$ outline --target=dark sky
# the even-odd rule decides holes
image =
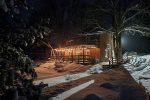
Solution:
[[[33,17],[28,20],[32,20],[30,21],[37,19],[41,17],[49,17],[51,20],[52,28],[59,32],[64,32],[78,30],[80,28],[80,24],[85,11],[86,6],[90,5],[96,0],[28,0],[29,5],[34,8],[35,12],[36,13],[32,13],[32,15]]]
[[[33,18],[40,16],[50,16],[52,21],[52,24],[57,26],[53,26],[53,28],[57,28],[55,30],[62,32],[60,36],[60,37],[64,37],[69,38],[64,35],[72,34],[73,32],[73,30],[78,30],[75,28],[80,28],[80,23],[82,19],[83,18],[81,17],[85,15],[81,12],[83,11],[84,13],[84,8],[88,5],[92,4],[97,0],[32,0],[27,0],[29,1],[31,6],[34,6],[37,12],[35,14]],[[150,38],[138,36],[137,35],[131,36],[133,35],[123,35],[123,40],[121,41],[125,41],[121,44],[123,45],[123,50],[126,51],[136,51],[139,53],[150,53],[150,47],[149,42],[150,44]],[[147,21],[145,21],[147,25],[150,25],[149,20]],[[126,3],[134,0],[125,0]],[[109,25],[109,23],[105,23],[108,25]],[[102,0],[100,1],[104,1],[106,0]],[[108,20],[107,20],[107,21],[111,22]]]

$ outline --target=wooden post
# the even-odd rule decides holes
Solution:
[[[114,60],[112,56],[112,66],[114,64]]]
[[[73,61],[73,49],[72,51],[72,63]]]
[[[111,67],[111,63],[109,59],[109,67]]]
[[[84,47],[83,49],[83,64],[85,64],[85,58],[84,51]]]
[[[79,55],[77,55],[78,63],[79,65]]]
[[[91,58],[90,54],[89,56],[88,54],[88,63],[91,64],[90,60]]]

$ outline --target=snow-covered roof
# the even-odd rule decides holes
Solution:
[[[67,49],[80,48],[97,48],[96,45],[76,45],[72,46],[70,46],[59,48],[54,49],[56,50],[63,49]]]

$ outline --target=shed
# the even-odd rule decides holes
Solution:
[[[96,59],[95,60],[99,61],[100,57],[100,49],[94,45],[74,45],[76,46],[71,46],[60,48],[58,48],[54,49],[55,54],[55,58],[63,61],[68,61],[82,63],[90,63],[91,58],[92,59]]]

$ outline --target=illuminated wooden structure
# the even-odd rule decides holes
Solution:
[[[96,59],[98,62],[100,58],[100,49],[98,48],[94,45],[77,45],[75,46],[70,46],[62,48],[58,48],[54,49],[55,54],[55,58],[60,60],[65,61],[76,62],[86,64],[86,63],[90,63],[91,58],[92,59]]]

